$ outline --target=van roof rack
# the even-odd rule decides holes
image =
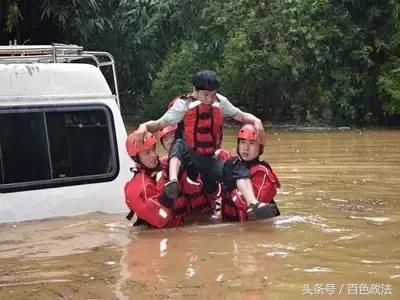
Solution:
[[[82,46],[71,44],[62,44],[54,43],[51,45],[10,45],[8,46],[0,45],[0,64],[19,63],[67,63],[75,61],[87,59],[92,60],[101,71],[103,67],[110,67],[112,68],[115,97],[119,108],[120,107],[120,103],[115,64],[115,61],[112,55],[107,52],[91,51],[84,51]]]

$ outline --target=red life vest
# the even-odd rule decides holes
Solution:
[[[250,174],[253,187],[254,193],[258,201],[266,203],[272,201],[277,192],[277,188],[280,188],[280,183],[278,178],[268,163],[264,162],[260,162],[259,164],[255,164],[249,167]]]
[[[182,197],[178,197],[174,202],[174,215],[177,216],[181,216],[183,217],[189,213],[190,209],[187,199],[183,196]],[[161,170],[162,169],[167,175],[169,171],[168,159],[168,156],[164,156],[160,158],[159,158]]]
[[[190,209],[191,213],[202,213],[207,215],[211,213],[212,207],[210,200],[206,195],[203,190],[203,184],[201,180],[199,180],[196,182],[191,181],[187,175],[185,170],[182,175],[180,180],[180,184],[184,193],[184,196],[187,200],[188,206]]]
[[[208,215],[211,211],[211,207],[210,202],[208,198],[203,192],[203,185],[202,181],[196,182],[191,181],[188,177],[186,171],[184,171],[181,176],[179,182],[181,188],[183,192],[183,197],[178,198],[175,204],[175,214],[181,214],[185,215],[190,212],[195,213],[200,212]],[[163,155],[160,159],[161,169],[168,171],[168,157]]]
[[[159,200],[162,194],[164,185],[166,181],[164,176],[157,180],[156,180],[148,175],[143,171],[139,171],[125,186],[125,193],[126,203],[130,210],[135,212],[139,218],[143,220],[152,226],[159,228],[168,227],[175,227],[180,225],[183,221],[183,217],[186,213],[186,202],[182,201],[183,197],[178,198],[174,203],[173,208],[171,209],[161,204]],[[185,209],[181,209],[182,203],[185,203]]]
[[[211,105],[204,104],[198,100],[192,98],[187,111],[183,119],[184,131],[184,138],[188,146],[197,153],[201,155],[214,155],[215,150],[220,149],[222,138],[223,115],[219,104],[219,100],[216,101]]]
[[[190,213],[197,213],[210,214],[212,209],[211,200],[206,195],[203,191],[203,185],[202,181],[194,182],[189,179],[185,170],[180,177],[179,183],[183,193],[183,197],[177,199],[174,204],[175,209],[174,213],[180,215],[184,216]],[[163,155],[160,159],[161,169],[168,171],[168,157]]]
[[[176,137],[180,137],[184,138],[190,148],[201,155],[213,155],[215,151],[220,148],[222,140],[222,129],[224,118],[218,99],[211,105],[203,104],[190,93],[186,94],[183,94],[176,97],[171,100],[168,105],[169,110],[178,99],[189,101],[189,108],[183,119],[178,125],[178,129],[176,132]]]
[[[174,200],[173,207],[173,212],[175,217],[179,217],[183,219],[184,217],[188,215],[190,211],[190,207],[188,201],[184,195],[181,196]]]
[[[229,193],[225,193],[222,198],[221,205],[221,217],[223,221],[247,221],[247,210],[248,206],[242,194],[236,189]]]

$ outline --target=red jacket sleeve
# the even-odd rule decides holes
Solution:
[[[129,182],[125,185],[125,197],[127,206],[136,213],[138,217],[144,220],[150,224],[158,228],[165,227],[172,218],[172,211],[159,203],[160,192],[155,183],[151,182],[145,177],[144,173],[139,173]]]

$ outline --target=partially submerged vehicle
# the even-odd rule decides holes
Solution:
[[[108,213],[122,212],[126,210],[124,200],[124,185],[131,177],[130,168],[135,166],[125,150],[126,132],[120,112],[118,90],[114,61],[110,53],[84,51],[82,47],[74,45],[50,45],[48,46],[0,46],[0,222],[8,222],[39,219],[60,216],[71,216],[96,211]],[[111,80],[110,86],[102,71],[106,69]]]

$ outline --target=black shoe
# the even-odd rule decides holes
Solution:
[[[164,191],[166,196],[170,199],[174,200],[178,198],[179,194],[179,184],[177,180],[175,179],[167,182],[164,186]]]
[[[250,206],[247,212],[248,218],[250,220],[266,219],[278,216],[280,215],[280,213],[276,203],[268,203],[258,202],[258,203],[254,205],[250,205]]]

